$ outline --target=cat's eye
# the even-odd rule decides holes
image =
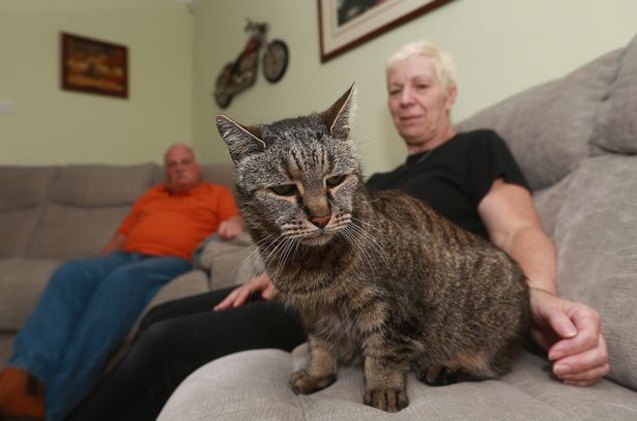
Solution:
[[[293,195],[297,193],[297,189],[296,185],[292,184],[284,184],[286,185],[282,185],[270,187],[271,191],[278,195],[285,196],[289,196]]]
[[[326,182],[327,187],[333,188],[339,185],[345,180],[346,176],[344,175],[335,175],[337,176],[332,176],[327,178],[325,182]]]

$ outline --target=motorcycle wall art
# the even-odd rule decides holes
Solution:
[[[248,20],[244,31],[250,34],[248,41],[236,60],[225,65],[216,80],[215,89],[213,94],[217,104],[221,108],[227,108],[235,95],[247,88],[252,86],[256,80],[260,55],[263,47],[264,51],[261,58],[264,76],[270,83],[276,83],[283,77],[287,69],[289,57],[288,47],[284,41],[277,39],[267,42],[268,23],[262,22],[253,22]]]

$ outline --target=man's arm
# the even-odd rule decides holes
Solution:
[[[101,254],[104,255],[120,250],[123,246],[127,238],[121,233],[117,232],[105,246],[101,249]]]

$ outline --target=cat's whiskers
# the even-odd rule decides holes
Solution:
[[[298,223],[289,223],[282,226],[283,233],[287,238],[295,239],[314,238],[324,233],[337,233],[344,228],[343,227],[351,222],[351,214],[348,213],[344,214],[340,214],[333,217],[333,221],[324,228],[320,229],[307,225],[303,225]]]
[[[285,259],[281,258],[286,256],[289,248],[293,246],[294,240],[282,235],[276,240],[282,240],[277,242],[274,248],[270,252],[267,257],[263,258],[268,262],[267,266],[269,266],[272,262],[276,261],[276,266],[274,272],[269,275],[274,279],[278,278],[279,274],[284,270],[285,264]]]
[[[378,231],[378,229],[369,224],[359,225],[364,222],[354,218],[355,223],[349,225],[357,238],[357,240],[361,245],[361,249],[363,256],[370,266],[375,270],[377,266],[384,267],[390,267],[394,264],[391,259],[377,238],[378,234],[376,236],[368,231],[365,227],[369,227]],[[381,240],[385,239],[381,236]]]
[[[370,228],[375,231],[376,234],[384,240],[387,240],[384,238],[385,234],[383,231],[372,224],[359,218],[357,218],[353,217],[356,223],[366,227],[366,228]],[[373,240],[376,237],[372,236]]]
[[[277,269],[277,275],[283,271],[284,271],[289,259],[292,258],[293,261],[295,251],[298,245],[298,241],[297,241],[291,239],[287,239],[286,244],[281,257],[279,266]]]
[[[262,263],[265,263],[265,259],[264,255],[269,252],[272,246],[282,237],[279,233],[277,238],[273,239],[271,238],[278,234],[271,233],[258,241],[254,245],[256,250],[252,253],[259,253],[259,257],[262,259]]]
[[[353,223],[344,228],[341,232],[346,241],[350,244],[352,248],[356,250],[356,252],[360,253],[361,259],[366,263],[364,266],[370,269],[372,279],[375,279],[377,276],[377,263],[374,259],[370,254],[366,247],[364,242],[356,233],[356,228]]]
[[[386,241],[383,234],[379,229],[368,223],[357,218],[353,217],[355,223],[350,225],[350,227],[365,238],[369,244],[375,248],[379,257],[381,258],[384,265],[391,265],[391,260],[387,253],[382,246],[379,240]],[[364,228],[371,228],[378,232],[374,236]],[[378,239],[375,237],[380,237]]]
[[[281,225],[280,229],[281,229],[283,235],[287,235],[287,233],[292,232],[299,231],[307,229],[301,222],[293,222],[289,223],[286,223]]]
[[[260,255],[259,246],[261,244],[263,244],[276,234],[272,233],[265,237],[260,240],[259,242],[251,244],[247,247],[250,253],[243,258],[233,269],[228,276],[232,278],[237,271],[248,261],[253,261],[257,263],[252,266],[257,266],[259,267],[254,275],[264,273],[265,269]],[[246,279],[242,281],[249,281]]]
[[[296,248],[297,241],[288,241],[287,240],[285,249],[284,249],[280,259],[281,261],[281,265],[282,267],[286,265],[288,261],[288,259],[294,260],[294,256]]]
[[[259,262],[261,266],[263,266],[263,262],[261,259],[260,251],[259,250],[260,246],[265,245],[270,239],[277,234],[271,233],[273,234],[269,234],[255,243],[250,245],[250,252],[241,262],[237,267],[242,266],[245,261],[250,260],[255,260]]]
[[[276,239],[270,239],[275,234],[272,234],[260,240],[257,244],[257,250],[259,251],[262,262],[265,266],[268,266],[271,260],[271,256],[280,243],[281,238],[282,240],[282,236],[280,233]]]

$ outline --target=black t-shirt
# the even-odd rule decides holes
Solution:
[[[478,130],[458,134],[449,141],[430,151],[408,156],[406,163],[391,172],[372,175],[366,183],[369,191],[386,190],[399,190],[409,194],[426,203],[439,213],[458,225],[488,239],[488,233],[478,213],[478,206],[483,197],[488,193],[495,179],[502,178],[505,182],[520,185],[530,190],[527,182],[506,144],[498,134],[490,130]]]

